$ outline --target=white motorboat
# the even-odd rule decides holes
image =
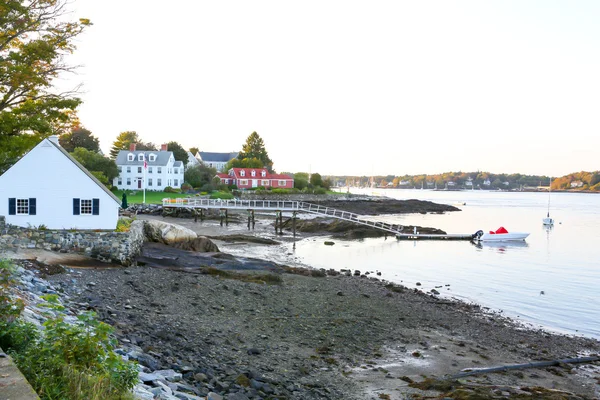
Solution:
[[[489,231],[487,234],[480,230],[473,235],[473,240],[481,242],[491,242],[514,241],[524,241],[529,235],[529,233],[519,232],[509,232],[503,227],[501,227],[495,231]]]

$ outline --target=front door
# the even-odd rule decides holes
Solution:
[[[142,187],[142,178],[138,178],[138,189],[141,189]]]
[[[254,188],[258,187],[258,180],[254,179],[252,181],[252,187]]]

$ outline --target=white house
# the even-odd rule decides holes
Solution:
[[[172,152],[167,150],[167,145],[163,144],[160,151],[136,151],[136,144],[131,144],[129,150],[122,150],[118,153],[116,161],[119,172],[119,176],[113,180],[113,185],[120,189],[129,190],[140,190],[145,188],[147,190],[162,191],[168,186],[174,188],[180,188],[184,181],[184,166],[182,161],[176,161]]]
[[[200,161],[194,156],[192,152],[188,151],[187,153],[188,157],[188,161],[185,167],[186,170],[192,167],[194,167],[200,165]]]
[[[57,135],[42,141],[25,155],[0,177],[0,215],[5,216],[8,224],[24,227],[38,227],[42,225],[49,229],[115,229],[119,214],[120,200],[59,145]]]
[[[215,168],[219,172],[223,172],[227,163],[234,158],[238,156],[237,152],[224,153],[206,152],[198,152],[195,157],[195,158],[208,167]]]

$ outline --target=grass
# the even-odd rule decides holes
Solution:
[[[146,190],[145,199],[145,204],[162,204],[162,198],[184,198],[189,196],[188,194],[176,193],[168,193],[164,192],[150,191]],[[141,204],[143,201],[143,190],[134,190],[136,191],[128,190],[114,190],[113,193],[120,199],[122,199],[122,195],[124,191],[127,196],[127,201],[129,205],[134,204]]]

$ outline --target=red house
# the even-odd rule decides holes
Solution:
[[[269,173],[267,169],[263,168],[231,168],[227,174],[221,173],[215,175],[220,178],[221,184],[235,185],[240,189],[244,189],[260,187],[271,188],[294,188],[294,179],[288,175],[282,174],[275,174]]]

